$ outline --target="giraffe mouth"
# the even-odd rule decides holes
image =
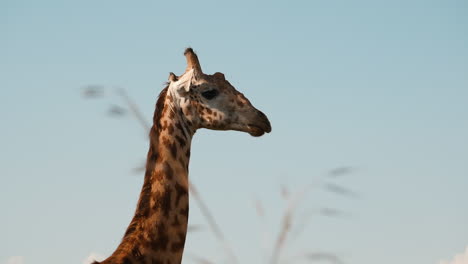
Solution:
[[[255,137],[259,137],[265,134],[266,133],[270,133],[271,131],[271,126],[269,122],[266,123],[261,125],[251,124],[250,123],[247,127],[247,131],[250,135]]]
[[[259,137],[265,134],[266,131],[259,127],[251,124],[249,124],[248,127],[248,131],[247,131],[250,135],[255,137]]]
[[[271,125],[268,119],[264,113],[260,111],[257,110],[257,116],[255,124],[250,122],[247,126],[247,131],[251,136],[258,137],[263,135],[266,133],[270,133],[272,129],[271,130]]]

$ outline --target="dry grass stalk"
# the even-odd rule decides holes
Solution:
[[[358,198],[359,196],[357,193],[342,186],[334,183],[326,183],[325,187],[326,189],[327,190],[336,194],[344,196],[347,196],[351,198]]]
[[[343,167],[338,167],[329,171],[327,175],[331,177],[337,177],[342,176],[353,173],[355,170],[355,168],[348,166],[341,166]]]
[[[340,257],[335,254],[327,252],[309,252],[305,251],[305,253],[302,253],[295,256],[289,259],[288,264],[294,263],[300,261],[307,260],[314,263],[319,262],[323,263],[324,261],[329,263],[336,264],[344,264],[344,262]]]
[[[254,205],[256,212],[260,219],[261,218],[263,221],[265,217],[265,211],[263,206],[260,200],[256,198],[254,200]]]
[[[287,206],[282,218],[280,230],[277,238],[275,242],[270,262],[271,264],[275,264],[279,263],[281,258],[281,254],[291,229],[293,216],[295,211],[299,204],[303,199],[306,194],[315,184],[309,184],[302,190],[296,193],[296,195],[290,196],[288,206]]]
[[[189,259],[191,259],[197,263],[202,264],[213,264],[216,262],[213,262],[210,260],[206,258],[196,255],[192,253],[188,253],[184,255]]]
[[[188,225],[187,231],[190,232],[194,232],[199,231],[203,229],[201,225]]]
[[[299,217],[298,216],[299,221],[292,227],[295,227],[291,230],[290,241],[291,243],[303,233],[310,222],[311,219],[315,212],[315,210],[311,209],[309,209]]]
[[[130,109],[133,115],[144,129],[146,131],[144,132],[149,132],[151,127],[147,121],[145,120],[144,116],[137,105],[131,99],[123,88],[119,88],[121,89],[117,89],[117,94],[123,98]]]
[[[201,212],[208,222],[208,225],[217,238],[222,244],[228,255],[232,263],[238,263],[238,262],[237,258],[222,232],[215,219],[198,192],[196,187],[190,182],[189,183],[190,189],[189,189],[192,195],[197,202],[199,206]]]
[[[270,261],[271,264],[276,264],[281,262],[282,254],[283,249],[286,247],[288,241],[291,242],[298,237],[309,223],[309,220],[313,214],[312,210],[307,211],[306,217],[302,217],[307,219],[292,232],[293,220],[295,212],[298,207],[300,202],[304,200],[304,196],[311,191],[313,186],[323,186],[328,191],[337,194],[354,198],[358,197],[358,194],[346,188],[334,183],[321,182],[307,185],[303,190],[298,192],[293,196],[283,184],[281,187],[281,196],[289,201],[288,205],[283,215],[279,232],[273,248]],[[333,263],[342,263],[342,261],[332,254],[324,253],[316,253],[312,254],[308,254],[308,259],[312,261],[319,260],[325,260],[330,261]],[[349,167],[339,167],[328,172],[326,175],[333,177],[343,176],[353,172],[355,168]],[[319,209],[319,214],[331,217],[342,217],[346,215],[344,212],[336,209],[324,207]]]
[[[111,106],[108,112],[110,116],[112,116],[119,117],[124,115],[125,113],[126,115],[126,109],[123,108],[117,105],[111,105]]]
[[[88,85],[84,87],[83,86],[82,93],[83,97],[88,99],[89,98],[98,98],[103,96],[104,92],[104,87],[100,85]]]
[[[304,255],[305,258],[312,261],[320,261],[324,260],[335,264],[342,264],[344,263],[339,257],[334,254],[330,253],[318,252],[311,252],[313,253],[308,253]]]
[[[325,207],[320,209],[320,214],[325,215],[323,216],[334,217],[345,217],[347,214],[344,212],[340,210],[332,208],[327,208]]]

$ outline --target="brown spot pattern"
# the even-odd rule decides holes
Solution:
[[[185,161],[183,157],[179,157],[178,162],[179,160],[180,165],[185,168],[186,168],[186,166]]]
[[[187,189],[177,182],[174,187],[175,187],[176,195],[175,206],[177,207],[181,198],[184,196],[188,195],[188,193]]]
[[[165,264],[160,260],[155,258],[153,259],[152,260],[151,264]]]
[[[184,148],[186,144],[186,143],[185,139],[184,139],[178,135],[175,136],[175,137],[180,146],[180,147]]]
[[[156,191],[155,194],[155,199],[154,203],[153,210],[158,211],[162,211],[164,215],[164,216],[168,216],[171,209],[171,200],[172,190],[170,187],[166,187],[164,191]]]
[[[167,250],[169,239],[166,227],[164,223],[161,223],[157,226],[156,231],[156,238],[153,242],[151,246],[153,250],[158,251],[163,251]]]
[[[173,179],[174,172],[172,168],[166,160],[163,164],[163,169],[168,180],[169,178],[169,180]]]
[[[171,124],[169,124],[168,129],[169,134],[173,134],[174,130],[174,126]]]
[[[169,148],[170,148],[171,153],[173,158],[176,159],[177,157],[177,147],[175,143],[171,143]]]
[[[144,183],[140,196],[137,208],[137,211],[136,216],[141,217],[148,217],[150,211],[150,207],[149,202],[150,204],[151,190],[151,184],[150,177],[145,177]]]
[[[132,263],[128,257],[124,257],[122,261],[122,264],[132,264]]]
[[[138,247],[139,246],[135,246],[132,251],[132,255],[134,256],[136,260],[140,260],[144,257],[143,256],[140,251]]]
[[[177,227],[180,226],[180,222],[177,215],[174,215],[174,219],[172,225],[173,227]]]
[[[162,172],[158,170],[159,171],[154,172],[154,180],[157,182],[161,182],[163,180],[164,176]]]
[[[170,211],[172,207],[171,205],[172,189],[168,188],[167,187],[161,201],[161,206],[165,217],[168,217]]]
[[[127,229],[124,235],[124,238],[128,236],[129,236],[135,232],[138,226],[139,221],[135,221],[138,220],[134,218]]]
[[[164,137],[163,139],[163,143],[167,149],[171,152],[173,158],[175,159],[177,156],[177,147],[175,143],[176,142],[171,142],[168,138]]]
[[[188,218],[189,210],[188,203],[187,206],[184,208],[180,209],[180,215],[184,216],[187,220]]]
[[[187,132],[185,130],[182,125],[178,122],[177,121],[175,125],[176,127],[176,128],[180,130],[181,132],[182,130],[182,135],[186,138],[188,138]]]
[[[178,232],[178,237],[179,241],[175,242],[172,243],[171,248],[170,248],[172,252],[175,252],[183,250],[185,242],[186,237],[185,233],[180,232],[179,234]]]

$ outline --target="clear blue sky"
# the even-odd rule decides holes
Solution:
[[[141,108],[147,120],[151,120],[156,97],[171,71],[180,74],[186,68],[182,49],[191,45],[198,53],[205,73],[224,72],[227,78],[270,118],[274,131],[260,139],[236,132],[199,131],[193,142],[190,176],[214,214],[242,263],[261,263],[273,239],[261,238],[265,234],[274,238],[285,203],[280,194],[280,186],[284,184],[293,191],[313,182],[322,182],[327,171],[344,165],[356,168],[352,174],[328,180],[359,193],[358,199],[334,195],[318,186],[305,197],[296,217],[301,221],[303,213],[326,206],[347,212],[346,217],[334,218],[314,214],[307,229],[284,253],[291,256],[306,250],[333,252],[350,264],[438,263],[462,251],[468,243],[468,2],[460,0],[422,1],[287,1],[280,2],[222,1],[50,1],[2,0],[0,4],[0,199],[1,216],[0,235],[0,263],[7,263],[10,256],[23,256],[23,264],[46,264],[81,263],[92,252],[107,256],[117,245],[133,214],[144,175],[131,172],[144,160],[147,151],[146,132],[132,118],[115,119],[106,114],[109,105],[122,103],[117,96],[87,101],[81,95],[81,88],[93,83],[107,88],[125,87]],[[223,249],[212,236],[196,204],[192,201],[190,223],[202,227],[201,231],[189,234],[186,251],[224,262]],[[257,217],[252,200],[261,198],[267,214],[266,224]],[[187,258],[183,263],[195,263]]]

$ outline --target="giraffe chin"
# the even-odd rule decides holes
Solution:
[[[255,126],[249,125],[248,127],[248,131],[247,131],[251,136],[255,137],[259,137],[265,134],[265,132],[262,128]]]

